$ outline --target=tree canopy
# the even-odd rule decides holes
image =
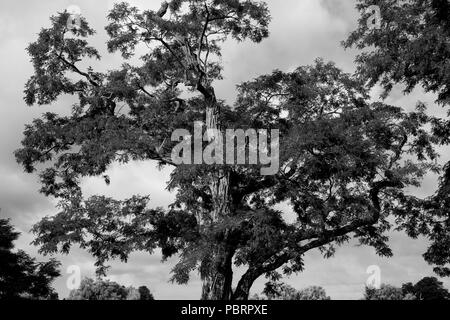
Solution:
[[[358,0],[357,8],[362,12],[357,30],[355,30],[343,44],[347,47],[355,46],[360,49],[369,49],[358,56],[357,60],[359,73],[369,80],[371,86],[379,82],[387,90],[386,94],[391,90],[394,84],[400,83],[405,85],[405,92],[411,92],[416,86],[420,86],[427,91],[438,94],[437,102],[444,105],[450,104],[450,74],[449,64],[450,48],[448,44],[450,36],[450,3],[446,0],[420,0],[416,1],[396,0]],[[366,10],[372,5],[380,6],[381,20],[381,28],[369,30],[366,22],[370,13]]]
[[[357,7],[362,13],[358,27],[343,44],[347,47],[354,47],[365,50],[357,58],[358,74],[369,82],[367,86],[371,87],[378,83],[385,88],[385,98],[395,84],[405,85],[405,92],[409,93],[418,86],[437,95],[437,103],[445,107],[450,106],[450,4],[448,0],[420,0],[416,1],[372,0],[359,0]],[[413,238],[424,236],[430,240],[431,244],[424,256],[426,261],[435,266],[435,272],[441,276],[450,276],[450,252],[449,248],[450,236],[450,163],[448,163],[440,180],[439,189],[433,197],[426,199],[415,199],[405,202],[404,213],[416,217],[402,227]],[[447,146],[450,141],[450,121],[446,119],[433,119],[431,123],[433,135],[441,145]],[[372,5],[380,6],[381,24],[379,29],[368,30],[366,20],[369,14],[366,9]]]
[[[149,287],[144,286],[140,286],[138,289],[139,293],[139,299],[142,300],[154,300],[154,296],[153,296],[148,288]]]
[[[411,300],[413,296],[409,296],[405,299],[405,297],[403,293],[401,288],[397,288],[393,286],[384,284],[383,283],[379,289],[368,287],[366,287],[365,291],[364,300],[407,300]]]
[[[60,263],[53,259],[47,262],[38,262],[22,250],[14,251],[14,242],[19,237],[19,233],[15,232],[9,221],[4,219],[0,219],[0,299],[32,299],[36,300],[45,299],[58,299],[58,295],[51,286],[54,279],[60,276],[60,270],[59,272]]]
[[[326,293],[325,289],[321,287],[317,286],[311,286],[304,289],[298,290],[286,284],[277,282],[271,282],[267,283],[262,296],[255,295],[254,300],[281,300],[285,301],[292,300],[304,300],[308,301],[325,300],[330,300],[330,298]]]
[[[450,294],[448,290],[444,288],[443,283],[434,277],[425,277],[414,285],[411,283],[407,283],[402,286],[402,290],[403,294],[408,295],[408,294],[413,295],[416,299],[421,300],[450,300]]]

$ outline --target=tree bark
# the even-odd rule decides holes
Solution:
[[[202,300],[230,300],[232,295],[232,283],[233,277],[232,266],[234,253],[234,249],[228,245],[228,231],[225,231],[223,235],[217,238],[222,240],[217,243],[212,243],[213,248],[211,256],[208,260],[209,269],[203,270],[201,276],[203,284],[202,289]],[[211,226],[213,227],[221,223],[225,217],[229,216],[231,211],[229,195],[230,179],[229,175],[224,169],[220,169],[211,176],[210,187],[213,205],[213,209],[211,213]],[[219,122],[220,109],[217,103],[213,88],[206,89],[202,88],[207,103],[206,110],[206,130],[214,130],[221,133],[222,129]],[[210,135],[209,138],[210,142],[215,138]]]

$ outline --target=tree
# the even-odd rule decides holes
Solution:
[[[140,295],[139,290],[133,287],[129,287],[128,289],[127,287],[127,300],[142,300]]]
[[[366,287],[364,300],[446,300],[450,299],[449,291],[443,287],[443,283],[434,277],[425,277],[414,285],[411,283],[404,283],[401,288],[398,288],[390,285],[382,284],[380,288],[378,289],[370,287]]]
[[[19,233],[15,232],[9,221],[10,220],[0,219],[0,299],[31,299],[36,300],[41,299],[58,300],[58,295],[51,286],[54,279],[61,275],[59,269],[60,263],[53,259],[47,262],[40,263],[21,250],[14,252],[14,246],[13,242],[18,239]]]
[[[140,286],[138,290],[140,295],[140,300],[154,300],[154,297],[151,293],[149,289],[145,286]]]
[[[147,287],[140,287],[139,290],[133,287],[129,287],[127,288],[115,282],[107,280],[100,280],[102,279],[95,280],[88,278],[82,280],[79,288],[70,292],[69,300],[154,300],[152,299],[148,299],[149,296],[153,297]]]
[[[405,300],[405,297],[401,289],[390,285],[382,284],[380,288],[378,289],[370,287],[366,287],[365,292],[364,300]]]
[[[428,0],[406,1],[382,0],[359,0],[357,7],[362,13],[358,27],[343,44],[347,47],[355,47],[366,50],[357,57],[358,72],[372,86],[379,82],[385,89],[385,97],[395,84],[407,85],[404,92],[408,93],[419,85],[427,91],[437,94],[437,103],[448,108],[450,104],[450,45],[450,2],[446,0]],[[438,191],[432,199],[422,200],[410,197],[403,199],[405,214],[412,215],[415,219],[404,219],[400,226],[412,237],[416,238],[421,235],[427,237],[431,244],[424,256],[426,261],[435,266],[435,272],[441,276],[450,276],[450,252],[449,248],[450,232],[450,161],[444,168]],[[432,123],[434,136],[444,145],[448,145],[450,141],[450,120],[434,119]],[[381,16],[381,29],[368,30],[367,20],[371,13],[367,9],[372,5],[379,5]],[[407,211],[413,208],[413,213]]]
[[[306,288],[299,291],[292,287],[283,283],[273,282],[268,282],[264,290],[262,298],[256,295],[253,299],[256,300],[330,300],[330,297],[328,297],[324,288],[316,286],[311,286]]]
[[[296,295],[298,291],[294,288],[284,283],[280,283],[275,281],[271,281],[271,282],[266,283],[263,293],[263,297],[258,298],[257,300],[297,300]]]
[[[413,295],[416,299],[421,300],[446,300],[450,299],[450,294],[448,290],[442,286],[444,284],[434,277],[425,277],[414,285],[411,283],[407,283],[402,286],[402,291],[404,295],[409,295],[407,294]]]
[[[71,291],[69,296],[69,300],[126,300],[127,296],[127,289],[115,282],[98,280],[96,281],[90,278],[86,278],[82,280],[79,288]]]
[[[303,289],[298,292],[298,299],[296,300],[331,300],[331,298],[327,295],[325,290],[321,287],[316,286],[312,286],[307,288]]]
[[[401,83],[406,85],[405,92],[410,93],[418,84],[427,91],[437,93],[438,97],[437,102],[444,105],[450,104],[450,76],[448,71],[450,51],[448,44],[450,36],[450,3],[446,0],[421,0],[415,1],[373,0],[359,0],[357,7],[362,14],[359,23],[358,29],[354,31],[344,43],[346,47],[354,46],[360,49],[371,48],[366,52],[360,54],[357,59],[359,73],[369,80],[372,86],[380,81],[387,92],[391,90],[394,84]],[[381,19],[381,28],[369,30],[367,21],[371,13],[367,9],[374,4],[380,7]]]
[[[426,115],[424,106],[420,104],[415,112],[406,113],[400,108],[370,101],[369,92],[362,80],[343,72],[333,64],[317,60],[313,66],[300,67],[292,72],[275,71],[239,85],[236,105],[231,106],[217,98],[214,92],[214,81],[221,78],[220,45],[227,38],[259,42],[268,36],[269,13],[265,3],[248,0],[193,1],[171,0],[163,17],[150,10],[142,11],[125,3],[117,4],[108,15],[109,51],[120,51],[125,59],[131,58],[137,45],[148,45],[148,50],[137,67],[126,63],[118,70],[101,73],[89,68],[83,71],[78,63],[89,58],[100,58],[96,49],[88,45],[87,37],[95,33],[82,18],[79,28],[67,30],[67,12],[51,18],[52,26],[41,31],[37,40],[28,47],[35,71],[25,88],[25,100],[29,105],[53,103],[62,94],[71,94],[78,100],[69,116],[47,113],[26,127],[21,149],[16,152],[16,158],[28,172],[35,172],[38,166],[46,165],[40,173],[43,194],[58,197],[60,211],[56,216],[43,219],[33,229],[37,236],[35,243],[43,253],[69,252],[72,245],[77,244],[93,253],[100,276],[106,273],[108,260],[116,258],[126,261],[131,252],[144,250],[150,253],[160,247],[165,259],[178,255],[179,261],[173,270],[173,280],[183,284],[189,282],[191,272],[198,271],[203,282],[202,299],[246,300],[255,280],[264,275],[272,280],[304,270],[303,257],[309,250],[319,249],[326,258],[333,256],[336,248],[354,237],[362,244],[372,246],[382,256],[391,256],[385,233],[393,226],[391,215],[399,221],[415,219],[416,204],[410,200],[407,212],[402,200],[408,198],[407,187],[420,185],[421,179],[429,170],[436,170],[434,145],[435,140],[428,128],[434,119]],[[193,134],[192,123],[206,118],[204,146],[220,149],[219,136],[226,129],[280,129],[280,169],[275,175],[261,175],[262,165],[206,165],[177,164],[169,155],[178,142],[170,141],[174,129],[185,129],[185,137]],[[82,178],[100,175],[110,184],[106,171],[114,163],[126,163],[134,160],[151,161],[174,168],[167,188],[177,192],[176,200],[168,210],[149,208],[151,198],[138,196],[122,201],[100,196],[84,199],[80,185]],[[298,217],[296,223],[288,223],[273,206],[280,203],[289,203]],[[234,266],[247,268],[232,291]],[[272,145],[277,138],[269,136]],[[407,154],[409,161],[401,160]]]

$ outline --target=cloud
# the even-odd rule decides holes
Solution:
[[[47,111],[67,113],[74,99],[65,96],[52,106],[26,107],[22,98],[23,87],[33,70],[25,49],[35,38],[41,28],[49,25],[49,16],[62,11],[70,5],[77,5],[97,33],[89,42],[99,49],[103,57],[101,62],[90,61],[97,69],[106,70],[119,66],[122,61],[118,54],[108,54],[106,48],[107,35],[104,29],[107,11],[116,1],[61,0],[33,1],[17,0],[12,2],[2,2],[0,10],[0,69],[2,73],[0,80],[0,198],[1,216],[10,217],[23,235],[16,244],[42,260],[35,247],[29,245],[34,236],[27,231],[44,216],[55,214],[54,201],[38,194],[37,176],[24,174],[15,162],[13,153],[19,146],[25,124]],[[353,72],[355,50],[345,51],[339,44],[356,24],[357,12],[353,9],[355,1],[315,0],[269,0],[268,4],[273,16],[270,38],[259,44],[230,41],[223,46],[224,80],[216,83],[218,97],[232,104],[236,96],[235,85],[276,69],[289,71],[301,65],[311,64],[318,57],[334,61],[347,72]],[[304,273],[286,280],[297,288],[313,285],[322,285],[334,299],[361,298],[367,277],[366,270],[369,265],[380,265],[384,282],[399,285],[403,282],[419,280],[423,276],[432,274],[430,266],[426,265],[421,256],[426,247],[425,241],[408,239],[401,234],[392,234],[391,242],[396,256],[391,259],[383,259],[376,256],[373,249],[365,247],[357,247],[352,243],[339,249],[335,258],[324,260],[318,252],[309,252],[305,258],[306,268]],[[134,162],[126,165],[115,165],[110,168],[111,186],[106,186],[103,180],[98,178],[86,179],[83,184],[86,195],[101,194],[123,199],[135,194],[150,194],[152,207],[167,206],[175,197],[164,188],[170,176],[170,170],[157,171],[154,163]],[[168,282],[175,259],[162,264],[160,254],[134,253],[128,263],[112,262],[110,278],[123,284],[137,286],[148,285],[159,299],[199,299],[201,284],[197,275],[193,275],[193,281],[187,286],[177,286]],[[65,272],[70,265],[80,265],[84,276],[94,276],[94,260],[86,251],[75,248],[68,256],[55,256],[63,262],[63,276],[56,281],[56,286],[62,298],[68,295],[66,284],[68,276]],[[425,100],[433,111],[443,116],[443,111],[433,106],[434,96],[418,90],[406,97],[397,88],[390,97],[390,103],[412,110],[417,100]],[[415,192],[420,195],[431,195],[436,187],[436,177],[428,177],[423,187]],[[158,9],[161,1],[136,0],[130,2],[142,8]],[[262,291],[265,280],[260,278],[255,287],[254,292]],[[242,274],[243,270],[236,270],[236,275]],[[286,206],[280,206],[288,214]]]

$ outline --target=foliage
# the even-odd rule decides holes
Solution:
[[[51,300],[58,300],[58,295],[51,286],[54,279],[60,276],[60,270],[59,272],[60,263],[53,259],[47,262],[38,262],[22,250],[14,252],[14,246],[13,242],[18,239],[19,233],[15,232],[13,228],[8,220],[0,219],[0,299],[14,299]]]
[[[348,47],[354,46],[360,49],[368,48],[369,50],[359,55],[357,59],[359,66],[358,71],[368,79],[373,86],[380,80],[387,92],[391,90],[394,84],[401,83],[406,84],[406,92],[410,92],[415,87],[419,85],[429,92],[434,92],[438,94],[438,102],[442,104],[450,104],[450,77],[448,57],[450,56],[450,48],[448,44],[450,36],[450,3],[446,0],[420,0],[416,1],[392,0],[359,0],[357,7],[362,13],[357,30],[353,32],[344,44]],[[380,7],[382,21],[380,29],[368,30],[367,20],[371,13],[365,11],[370,5],[376,5]]]
[[[297,299],[295,300],[330,300],[330,297],[326,295],[326,290],[321,287],[316,286],[312,286],[305,289],[300,290],[297,295]]]
[[[139,299],[142,300],[154,300],[154,298],[149,289],[145,286],[140,286],[138,290],[139,292]]]
[[[257,300],[330,300],[330,297],[326,295],[326,291],[321,287],[315,286],[311,286],[301,290],[297,290],[290,286],[283,283],[269,282],[266,286],[261,297],[257,295],[252,299]]]
[[[364,299],[367,300],[404,300],[404,295],[402,291],[402,289],[394,287],[394,286],[382,284],[380,288],[379,289],[368,287],[367,288],[366,286]]]
[[[450,299],[450,295],[449,292],[437,278],[433,277],[426,277],[415,284],[407,283],[403,284],[401,288],[398,288],[390,285],[382,284],[380,288],[378,289],[370,287],[366,287],[364,299],[367,300],[446,300]]]
[[[437,278],[433,277],[425,277],[414,285],[411,283],[407,283],[402,286],[402,290],[404,295],[409,295],[407,294],[413,295],[416,299],[421,300],[450,300],[450,293]]]
[[[71,291],[68,299],[71,300],[153,300],[153,297],[147,287],[143,286],[138,289],[131,287],[127,288],[115,282],[107,280],[100,280],[102,279],[95,280],[88,278],[82,280],[79,288]]]
[[[142,300],[138,289],[132,287],[128,287],[130,288],[127,288],[127,296],[126,300]]]

